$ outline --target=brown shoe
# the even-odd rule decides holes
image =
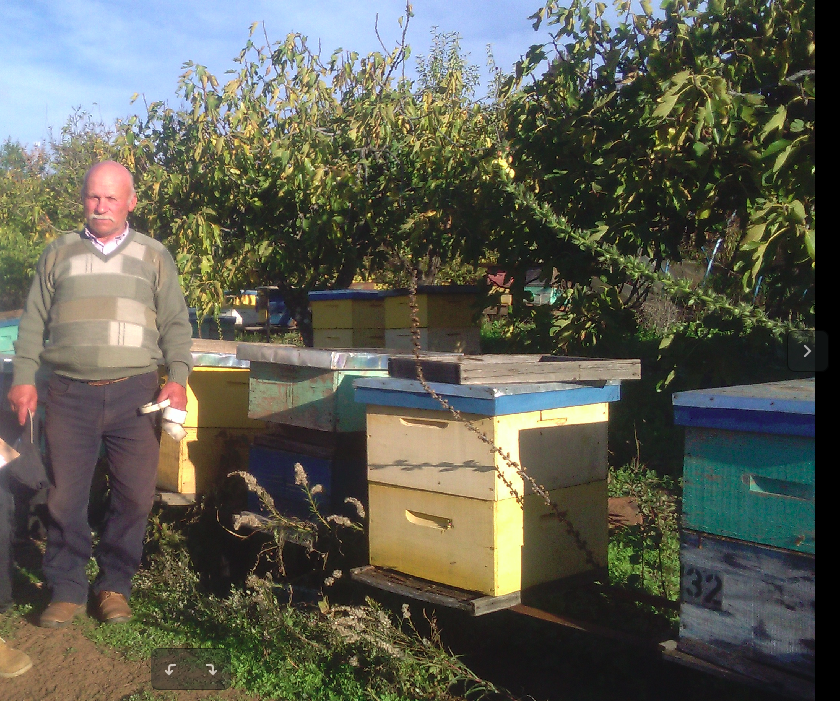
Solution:
[[[30,658],[24,653],[8,646],[2,638],[0,638],[0,678],[9,678],[16,677],[26,672],[33,666]]]
[[[44,611],[40,616],[39,623],[41,627],[50,628],[57,628],[62,627],[70,623],[74,617],[84,610],[84,605],[66,602],[52,602]]]
[[[98,594],[96,599],[97,605],[97,612],[99,620],[104,623],[115,624],[128,622],[132,617],[132,612],[125,597],[121,594],[115,592],[103,591]]]

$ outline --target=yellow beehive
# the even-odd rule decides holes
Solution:
[[[248,417],[249,393],[249,368],[212,364],[235,359],[236,343],[194,339],[192,346],[193,359],[196,365],[189,377],[187,387],[187,416],[183,424],[188,436],[181,442],[174,441],[168,434],[162,432],[158,474],[158,488],[186,494],[204,494],[209,487],[231,471],[239,469],[247,470],[250,438],[264,429],[266,423]]]
[[[186,494],[205,494],[212,485],[219,482],[226,475],[236,470],[248,471],[249,448],[254,436],[261,433],[261,429],[190,427],[185,429],[188,435],[181,441],[176,441],[167,434],[162,432],[157,484],[158,489]]]
[[[512,496],[498,472],[521,494],[529,494],[532,490],[505,460],[474,433],[447,412],[399,407],[367,405],[368,478],[372,482],[486,500],[503,500]],[[511,460],[523,466],[529,475],[548,490],[605,480],[607,476],[607,435],[608,403],[601,403],[494,416],[464,415],[486,436],[510,455]]]
[[[384,329],[384,299],[368,295],[364,298],[327,298],[321,299],[311,298],[310,303],[313,329]]]
[[[188,380],[187,393],[187,417],[183,426],[201,428],[207,427],[228,428],[262,428],[265,424],[261,421],[248,418],[249,388],[249,369],[240,367],[212,367],[195,367]]]
[[[479,300],[475,291],[458,291],[464,289],[456,287],[449,291],[444,287],[437,287],[434,293],[425,293],[419,290],[416,296],[419,326],[425,328],[456,328],[476,326],[476,306]],[[386,329],[403,329],[412,327],[410,304],[408,294],[385,297],[384,317]]]
[[[343,328],[329,329],[321,329],[315,328],[313,332],[313,347],[318,348],[385,348],[385,334],[384,329],[363,328],[347,329]]]
[[[523,509],[513,498],[494,501],[469,498],[370,482],[369,486],[370,522],[370,560],[372,565],[387,568],[447,585],[492,596],[499,596],[594,569],[562,523],[539,495],[527,495]],[[569,518],[588,545],[599,567],[606,567],[608,534],[606,480],[552,490],[551,499]]]
[[[469,354],[480,354],[480,330],[476,327],[461,327],[459,328],[418,328],[420,350],[443,352],[453,352]],[[414,347],[412,328],[386,328],[384,332],[385,348],[403,351],[412,351]]]

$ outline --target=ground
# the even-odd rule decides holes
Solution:
[[[20,620],[6,640],[14,647],[28,654],[34,663],[32,669],[23,675],[10,679],[0,679],[0,697],[5,701],[208,701],[254,701],[258,698],[237,690],[217,691],[156,691],[152,689],[150,660],[134,661],[127,659],[115,650],[102,650],[86,637],[77,625],[55,630],[40,628],[25,620]]]

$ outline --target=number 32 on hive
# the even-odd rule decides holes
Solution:
[[[683,597],[686,603],[691,603],[715,610],[722,610],[723,578],[718,572],[704,571],[694,567],[688,567],[683,571],[682,582]]]

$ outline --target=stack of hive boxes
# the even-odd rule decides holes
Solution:
[[[460,589],[492,596],[503,596],[537,584],[605,568],[607,555],[607,404],[618,399],[618,383],[597,387],[558,383],[463,386],[433,382],[432,387],[544,487],[582,535],[596,562],[595,568],[571,538],[560,518],[508,463],[425,392],[419,382],[394,378],[357,380],[356,400],[367,405],[370,564]],[[510,483],[525,500],[521,506],[504,482]]]
[[[158,473],[158,489],[190,495],[203,494],[229,472],[247,469],[249,446],[255,436],[264,430],[264,422],[248,418],[249,377],[247,361],[237,360],[235,342],[194,339],[192,346],[194,369],[188,381],[187,392],[187,418],[183,424],[188,436],[179,442],[162,432]]]
[[[313,291],[308,294],[312,314],[313,344],[314,348],[385,348],[385,304],[384,293],[376,290],[365,290],[347,289],[330,291]]]
[[[353,382],[356,378],[387,376],[387,355],[369,351],[340,351],[256,343],[245,343],[238,346],[237,357],[250,363],[249,418],[268,422],[270,428],[255,439],[250,453],[249,470],[282,508],[289,512],[307,515],[308,507],[305,493],[295,481],[295,464],[300,463],[306,472],[310,485],[321,484],[324,490],[315,497],[319,505],[335,511],[340,511],[347,496],[366,501],[365,424],[364,408],[353,401]]]
[[[478,294],[477,287],[448,285],[444,286],[421,286],[417,288],[416,300],[419,323],[420,345],[421,350],[475,354],[480,353],[480,330],[476,320],[477,316]],[[385,297],[384,304],[385,346],[390,349],[405,351],[413,350],[410,298],[407,291],[402,290]]]
[[[682,651],[765,681],[775,669],[813,681],[815,664],[815,383],[812,379],[676,393],[673,397],[675,423],[686,427],[683,506],[681,627],[678,648]]]

